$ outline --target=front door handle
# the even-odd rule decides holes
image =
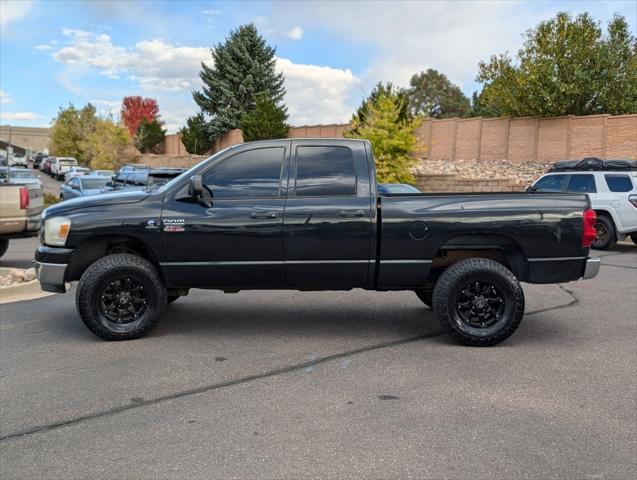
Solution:
[[[339,216],[344,217],[361,217],[365,216],[365,212],[363,210],[359,209],[360,210],[343,210],[339,212]]]
[[[269,212],[251,212],[250,217],[250,218],[255,219],[276,219],[278,216],[277,212],[271,211]]]

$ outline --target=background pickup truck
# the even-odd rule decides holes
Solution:
[[[20,185],[5,183],[0,180],[0,258],[7,252],[10,239],[37,235],[41,224],[40,216],[43,209],[43,190],[36,185]]]
[[[65,292],[65,282],[80,280],[75,295],[80,316],[90,330],[108,340],[139,338],[152,329],[161,317],[167,304],[188,293],[188,288],[210,288],[232,292],[244,289],[344,290],[355,288],[415,291],[425,304],[432,306],[443,328],[459,342],[470,345],[492,345],[505,339],[519,326],[524,310],[524,295],[519,282],[545,283],[566,282],[597,275],[600,260],[588,258],[590,244],[595,236],[595,215],[585,194],[548,193],[416,194],[378,195],[371,146],[367,141],[306,139],[254,142],[231,147],[207,159],[155,191],[124,192],[67,201],[46,209],[43,243],[35,253],[37,275],[45,291]]]

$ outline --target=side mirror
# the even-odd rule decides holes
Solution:
[[[528,193],[532,193],[540,191],[539,190],[539,189],[533,186],[529,186],[524,190]]]
[[[188,188],[188,192],[189,196],[198,198],[201,197],[203,190],[202,181],[202,177],[199,175],[195,175],[190,178]]]
[[[80,186],[78,184],[74,184],[70,187],[74,190],[80,190]]]

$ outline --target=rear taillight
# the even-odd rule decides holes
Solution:
[[[637,195],[629,195],[628,199],[631,204],[636,208],[637,208]]]
[[[25,187],[21,187],[19,192],[20,194],[20,209],[27,209],[29,206],[29,193],[27,188]]]
[[[588,209],[583,212],[583,219],[582,242],[582,246],[586,248],[590,247],[593,241],[595,240],[597,233],[595,225],[597,218],[596,212],[592,209]]]

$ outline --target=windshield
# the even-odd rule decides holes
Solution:
[[[207,162],[212,161],[223,154],[235,146],[230,146],[201,161],[186,171],[171,180],[160,187],[158,191],[162,193],[166,191],[178,183],[184,178],[190,177],[192,171],[196,169],[201,165]]]
[[[88,179],[84,178],[82,181],[82,185],[83,189],[89,190],[94,189],[99,189],[104,188],[109,180],[108,178],[102,179]]]

